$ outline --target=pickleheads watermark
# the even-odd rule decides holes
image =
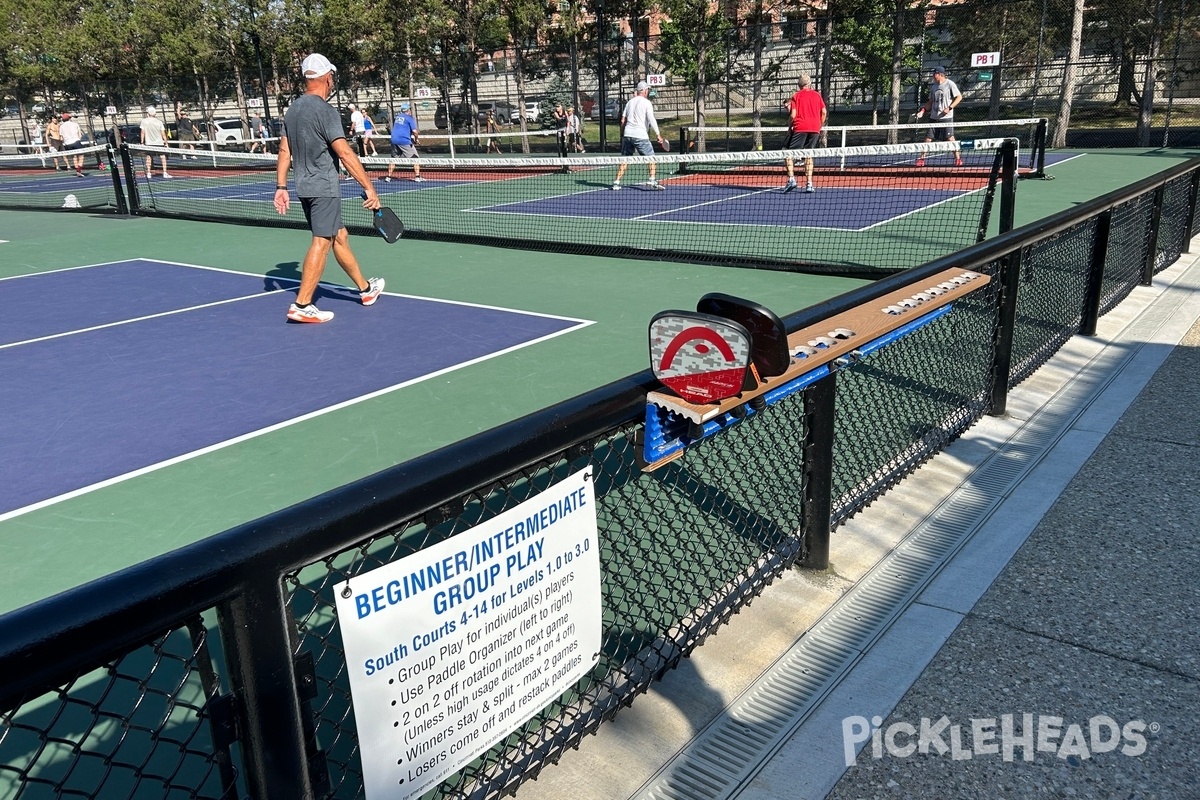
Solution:
[[[849,716],[843,719],[842,728],[845,763],[848,768],[855,764],[858,745],[870,739],[872,756],[881,760],[885,751],[892,757],[903,758],[917,753],[949,756],[952,760],[967,760],[980,757],[998,756],[1008,763],[1016,760],[1032,761],[1040,754],[1048,754],[1064,760],[1085,760],[1097,754],[1115,752],[1131,757],[1141,756],[1147,750],[1147,734],[1157,735],[1159,725],[1134,719],[1121,723],[1107,715],[1096,715],[1083,722],[1067,722],[1063,717],[1046,714],[1023,713],[971,719],[960,725],[943,716],[935,720],[921,717],[918,726],[906,721],[893,722],[884,730],[882,717]]]

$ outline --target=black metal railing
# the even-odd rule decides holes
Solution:
[[[1185,252],[1197,220],[1198,159],[1062,213],[791,315],[784,322],[795,331],[953,267],[990,274],[993,280],[928,325],[866,356],[846,359],[801,393],[725,428],[657,471],[642,471],[641,444],[646,392],[658,386],[642,372],[293,507],[0,617],[0,791],[11,797],[355,798],[363,796],[360,752],[332,588],[338,582],[451,537],[533,496],[568,473],[589,465],[595,477],[603,594],[604,648],[597,666],[571,690],[440,787],[442,797],[496,797],[528,780],[649,687],[791,564],[824,565],[832,531],[986,415],[1004,413],[1007,392],[1051,357],[1071,335],[1093,331],[1095,319]]]

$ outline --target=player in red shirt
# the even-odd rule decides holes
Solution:
[[[819,147],[820,133],[827,120],[827,111],[825,103],[819,92],[811,87],[811,78],[806,73],[799,76],[798,89],[793,95],[789,103],[789,111],[791,122],[791,129],[785,149],[809,149]],[[788,178],[783,192],[791,192],[797,185],[794,175],[793,159],[787,158],[785,163]],[[813,159],[805,158],[806,182],[805,192],[813,192]]]

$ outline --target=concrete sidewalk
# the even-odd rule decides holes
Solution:
[[[1097,337],[1075,337],[1045,366],[1012,393],[1005,418],[988,418],[835,534],[829,573],[789,572],[645,696],[518,792],[518,798],[736,798],[1013,797],[1200,797],[1200,770],[1192,753],[1200,736],[1200,634],[1197,629],[1200,503],[1200,262],[1188,254],[1102,319]],[[909,581],[886,609],[875,586],[898,575]],[[829,663],[829,674],[795,684],[779,677]],[[943,550],[924,573],[913,569],[911,555]]]

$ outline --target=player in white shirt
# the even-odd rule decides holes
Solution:
[[[156,109],[153,105],[145,108],[145,116],[141,121],[140,128],[141,144],[149,146],[166,148],[166,132],[164,123],[156,117]],[[160,158],[162,169],[162,177],[168,179],[172,177],[167,170],[167,154],[161,154]],[[152,177],[152,155],[145,155],[146,175],[148,179]]]
[[[663,138],[659,130],[652,105],[648,98],[649,86],[644,80],[637,84],[634,97],[629,100],[622,113],[621,120],[623,133],[621,155],[627,157],[636,154],[647,156],[654,153],[650,139],[650,133],[652,129],[659,145],[663,146]],[[664,190],[664,186],[656,181],[656,164],[652,162],[647,165],[649,174],[648,186],[656,190]],[[611,188],[616,191],[622,189],[621,180],[628,166],[627,162],[621,162]]]

